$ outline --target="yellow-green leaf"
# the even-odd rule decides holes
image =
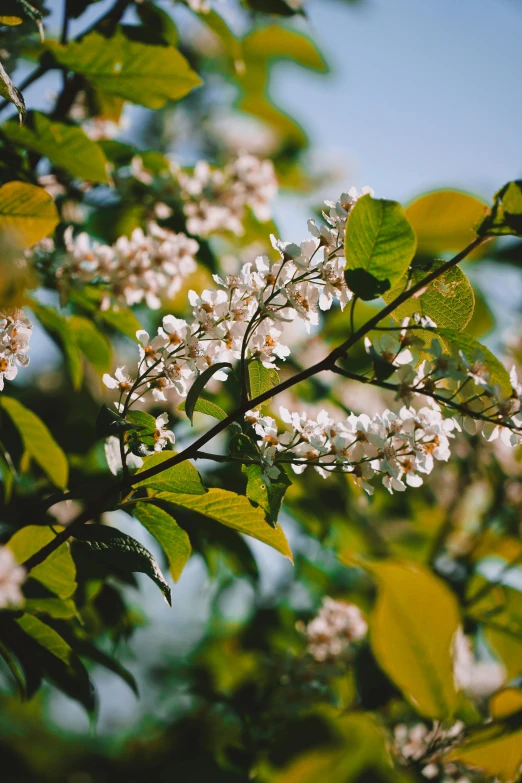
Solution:
[[[279,381],[278,371],[273,368],[266,368],[259,359],[253,359],[248,365],[248,377],[249,393],[250,399],[254,399],[278,385]],[[268,400],[261,404],[265,405],[269,402]]]
[[[68,465],[66,456],[60,447],[53,438],[44,422],[34,413],[12,397],[2,396],[0,400],[0,404],[13,421],[22,439],[25,451],[34,459],[55,485],[62,489],[66,489],[68,478]]]
[[[156,539],[162,547],[169,561],[169,569],[174,581],[178,581],[184,568],[190,557],[191,551],[191,543],[187,534],[166,511],[150,503],[137,503],[132,512],[141,523]]]
[[[76,341],[78,346],[87,359],[99,374],[110,371],[112,359],[112,353],[111,344],[90,319],[81,316],[73,315],[68,320],[68,326]]]
[[[209,489],[207,493],[199,496],[191,495],[175,494],[168,492],[160,492],[156,497],[169,503],[189,509],[212,519],[239,532],[250,536],[272,547],[293,561],[292,553],[285,535],[281,527],[273,528],[266,522],[264,511],[259,507],[254,507],[246,497],[226,490],[218,489]]]
[[[416,314],[429,317],[440,327],[446,327],[460,332],[469,322],[474,312],[475,298],[473,289],[467,277],[459,267],[454,267],[430,283],[420,296],[408,300],[400,305],[393,313],[393,317],[399,321],[408,316]],[[422,279],[445,263],[439,260],[425,264],[419,264],[414,267],[411,274],[411,286],[419,283]],[[394,300],[404,289],[409,281],[407,275],[402,278],[394,289],[383,294],[383,299],[387,304]]]
[[[459,761],[472,767],[477,767],[489,775],[496,777],[505,782],[519,780],[520,768],[522,764],[522,730],[510,732],[501,723],[477,731],[473,737],[461,747],[455,749],[446,756],[447,761]]]
[[[22,182],[12,181],[0,187],[0,243],[4,249],[7,248],[14,252],[30,247],[52,233],[59,221],[58,212],[51,196],[42,188]]]
[[[452,716],[457,705],[458,694],[454,683],[452,649],[454,637],[459,625],[458,603],[443,582],[422,566],[405,563],[388,561],[367,566],[377,579],[379,593],[371,624],[371,642],[373,651],[380,665],[420,713],[432,718],[442,718]]]
[[[504,718],[517,712],[522,712],[522,690],[514,687],[509,687],[499,691],[493,695],[489,702],[489,707],[490,713],[493,718]]]
[[[422,195],[406,207],[406,214],[417,235],[418,245],[418,254],[432,256],[447,252],[456,252],[462,249],[475,239],[476,233],[474,229],[484,216],[487,206],[486,202],[470,194],[450,189],[443,189]],[[470,257],[475,257],[479,254],[484,254],[484,249],[480,248]]]
[[[76,568],[70,552],[68,542],[64,542],[60,547],[48,556],[44,562],[34,567],[30,573],[31,577],[37,580],[57,596],[62,599],[66,599],[73,595],[76,589]],[[29,525],[18,530],[7,543],[8,548],[12,551],[17,562],[22,563],[54,539],[56,535],[49,526]],[[40,602],[44,599],[34,599]]]
[[[201,80],[180,52],[172,46],[153,46],[130,40],[119,29],[109,40],[94,31],[78,42],[73,42],[65,46],[53,46],[53,54],[58,61],[72,70],[85,76],[94,86],[108,94],[114,94],[133,102],[155,109],[162,108],[167,101],[179,99],[201,84]]]
[[[202,483],[198,472],[194,465],[186,459],[184,462],[169,468],[151,478],[139,482],[134,485],[135,487],[146,486],[147,488],[169,492],[176,492],[185,493],[193,495],[204,495],[207,491]],[[175,452],[164,451],[147,457],[144,461],[142,468],[138,471],[137,476],[141,473],[173,457]]]
[[[107,182],[108,178],[106,169],[107,161],[100,146],[88,137],[80,127],[57,122],[38,112],[30,112],[25,125],[21,128],[14,121],[9,121],[3,125],[2,129],[8,140],[15,144],[36,152],[48,158],[52,163],[68,172],[74,176],[90,182]]]

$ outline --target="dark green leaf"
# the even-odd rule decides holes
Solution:
[[[208,382],[216,372],[222,369],[231,367],[232,365],[227,362],[221,362],[210,366],[197,376],[188,393],[185,403],[185,411],[192,425],[193,423],[193,415],[198,398]]]
[[[162,547],[169,561],[169,569],[174,581],[178,581],[184,568],[190,557],[191,551],[191,544],[188,535],[176,522],[171,515],[161,508],[150,503],[137,503],[131,512],[156,539]]]
[[[171,606],[171,591],[151,553],[136,540],[112,527],[97,525],[86,525],[75,533],[76,540],[100,557],[124,572],[128,571],[145,573],[156,583],[163,593],[167,601]]]
[[[522,236],[522,180],[508,182],[504,187],[495,194],[494,200],[495,202],[490,214],[483,221],[478,230],[479,235],[485,236],[498,235],[507,235]]]
[[[18,111],[20,125],[24,122],[27,113],[24,99],[22,94],[13,83],[0,62],[0,96],[14,104]]]
[[[242,472],[247,476],[247,483],[246,494],[250,501],[259,506],[266,512],[267,520],[274,528],[276,526],[285,493],[291,483],[283,469],[279,466],[280,472],[277,479],[271,479],[269,483],[263,476],[260,465],[242,465]]]

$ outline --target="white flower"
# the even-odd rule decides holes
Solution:
[[[20,588],[26,577],[26,571],[22,566],[18,565],[14,556],[10,549],[3,545],[0,549],[0,608],[14,607],[18,607],[23,604],[24,598]]]
[[[169,442],[174,444],[175,440],[174,432],[167,428],[168,420],[168,413],[164,413],[155,419],[156,427],[154,434],[155,445],[154,446],[154,451],[161,451],[166,447]]]
[[[347,652],[355,642],[359,641],[366,635],[368,628],[367,624],[359,608],[354,604],[325,597],[321,608],[317,616],[304,627],[308,642],[307,651],[319,662],[335,658]]]
[[[18,367],[26,367],[30,360],[28,355],[29,343],[32,331],[32,324],[22,311],[18,309],[14,309],[4,312],[0,312],[0,392],[4,387],[4,380],[12,380],[18,375]]]
[[[476,661],[473,651],[471,639],[465,635],[460,627],[454,639],[454,679],[458,688],[464,690],[467,695],[477,698],[487,698],[502,687],[506,679],[506,672],[503,666],[495,661]]]

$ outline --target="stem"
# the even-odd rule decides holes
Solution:
[[[346,341],[336,348],[321,361],[289,378],[273,388],[259,395],[252,400],[243,402],[238,408],[221,421],[217,422],[211,429],[183,451],[157,465],[128,478],[124,478],[110,487],[50,542],[23,563],[24,568],[28,571],[44,561],[47,557],[72,536],[82,525],[106,510],[115,495],[130,490],[134,484],[148,479],[187,460],[196,458],[200,449],[239,418],[243,417],[249,409],[254,408],[286,390],[323,371],[340,371],[334,366],[337,359],[346,355],[347,350],[367,334],[380,320],[393,312],[395,308],[464,259],[471,252],[484,242],[485,238],[477,238],[457,255],[407,291],[403,292],[365,324]],[[357,381],[362,379],[358,376],[352,375]]]

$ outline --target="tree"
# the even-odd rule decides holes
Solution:
[[[479,341],[491,317],[484,297],[467,277],[462,263],[519,255],[520,245],[498,245],[497,236],[522,236],[522,182],[508,182],[487,205],[474,196],[447,189],[424,195],[407,206],[350,188],[308,222],[308,238],[295,243],[280,240],[269,205],[279,186],[305,191],[315,185],[304,164],[307,136],[270,98],[271,64],[284,58],[324,74],[328,65],[302,29],[301,2],[244,2],[239,36],[205,0],[188,0],[181,18],[154,4],[119,1],[91,21],[94,3],[64,2],[61,39],[44,38],[45,9],[15,0],[1,22],[13,53],[0,72],[7,109],[13,104],[19,116],[3,122],[0,196],[1,270],[0,373],[2,429],[0,452],[4,507],[0,561],[0,657],[22,699],[31,699],[45,681],[95,714],[92,665],[104,666],[137,692],[136,679],[105,643],[128,639],[142,621],[127,599],[138,572],[150,577],[170,604],[193,551],[201,557],[221,597],[238,578],[258,584],[260,567],[245,540],[256,539],[293,561],[281,513],[300,526],[294,583],[307,588],[316,611],[300,611],[289,599],[292,585],[281,586],[278,603],[268,610],[260,602],[239,631],[216,621],[181,676],[190,682],[191,705],[172,726],[174,750],[155,749],[159,764],[190,779],[315,781],[321,774],[331,780],[516,780],[521,767],[520,592],[513,578],[521,561],[517,456],[522,432],[519,376]],[[232,117],[248,118],[270,154],[230,153],[235,141],[218,133],[216,93]],[[24,384],[36,327],[54,341],[62,356],[57,371]],[[62,73],[62,88],[49,112],[26,110],[23,91],[54,70]],[[171,111],[206,158],[190,168],[169,152]],[[148,775],[137,744],[114,761],[99,761],[105,776]],[[143,106],[141,142],[114,140],[129,103]],[[160,546],[161,560],[116,522],[114,511],[138,521]],[[19,86],[12,71],[20,50],[38,63]],[[305,552],[304,536],[322,543],[318,564]],[[15,751],[18,779],[25,775],[27,752]],[[75,39],[69,36],[70,21],[88,19]],[[370,413],[368,388],[374,389],[380,412]]]

